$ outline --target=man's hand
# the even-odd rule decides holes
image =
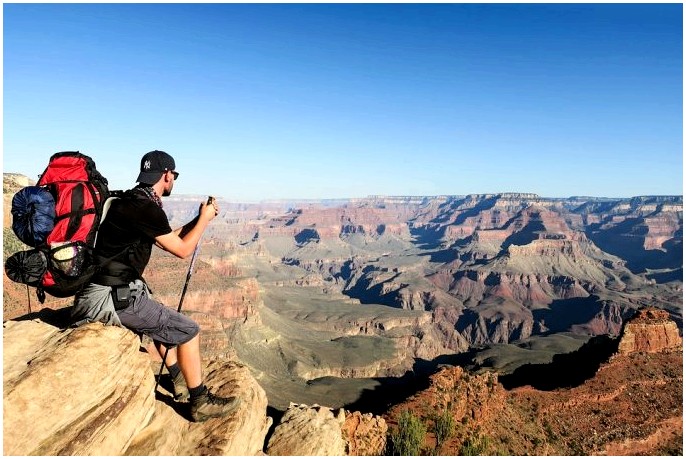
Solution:
[[[199,214],[200,218],[204,218],[209,222],[217,216],[219,212],[219,208],[216,199],[210,197],[207,202],[201,203],[200,208]]]

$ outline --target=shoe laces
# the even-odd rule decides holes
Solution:
[[[213,404],[220,405],[226,404],[228,401],[228,399],[214,394],[208,390],[207,395],[207,403]]]

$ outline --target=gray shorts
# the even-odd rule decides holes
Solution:
[[[135,332],[149,336],[154,341],[162,343],[167,347],[172,347],[188,342],[198,334],[200,329],[196,322],[184,315],[167,307],[149,296],[142,292],[130,300],[129,306],[116,312],[123,326]]]

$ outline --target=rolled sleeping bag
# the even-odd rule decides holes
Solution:
[[[11,212],[13,216],[12,228],[16,236],[25,244],[31,247],[36,247],[45,244],[48,236],[54,228],[56,215],[54,198],[50,192],[44,187],[32,186],[27,186],[18,191],[14,196],[12,200],[12,207]]]

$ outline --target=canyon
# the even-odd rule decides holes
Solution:
[[[526,380],[529,385],[546,384],[531,378],[536,366],[554,365],[563,355],[578,355],[604,337],[613,341],[624,333],[628,319],[647,307],[658,310],[659,319],[675,323],[666,341],[682,335],[683,272],[683,216],[681,196],[648,196],[620,199],[585,197],[545,198],[529,193],[502,193],[461,196],[383,196],[325,201],[277,201],[247,204],[220,201],[221,211],[203,236],[196,266],[183,309],[201,325],[202,356],[215,361],[239,361],[264,391],[270,412],[277,421],[295,406],[324,406],[386,416],[391,426],[399,405],[431,385],[431,376],[446,365],[472,372],[491,372],[517,393],[516,382]],[[157,298],[171,307],[177,306],[189,263],[155,249],[145,277]],[[50,299],[39,306],[34,293],[4,277],[3,320],[26,317],[28,297],[34,310],[69,308],[69,299]],[[174,228],[192,219],[203,196],[165,197],[164,207]],[[22,181],[9,183],[5,173],[4,204],[4,252],[17,247],[9,226],[8,202]],[[622,348],[645,351],[646,339],[640,338]],[[560,385],[548,382],[548,391]],[[574,449],[557,449],[566,455]],[[662,362],[674,366],[674,359]]]
[[[418,197],[373,197],[331,202],[274,202],[249,205],[226,203],[205,236],[201,256],[216,270],[225,270],[235,282],[253,281],[258,293],[245,294],[252,306],[242,319],[231,339],[234,350],[252,367],[277,408],[284,409],[290,401],[345,406],[356,403],[362,394],[390,384],[389,404],[394,398],[396,381],[400,386],[456,355],[472,358],[471,365],[487,360],[494,370],[511,372],[524,363],[549,361],[558,353],[573,352],[597,335],[617,336],[626,318],[643,306],[664,309],[676,323],[682,324],[682,200],[680,196],[616,199],[581,197],[554,200],[520,192],[486,195]],[[178,225],[192,217],[192,206],[169,198],[166,208],[171,220]],[[197,281],[206,298],[218,298],[231,287],[210,288],[211,282]],[[525,346],[539,350],[528,357],[519,350]]]

